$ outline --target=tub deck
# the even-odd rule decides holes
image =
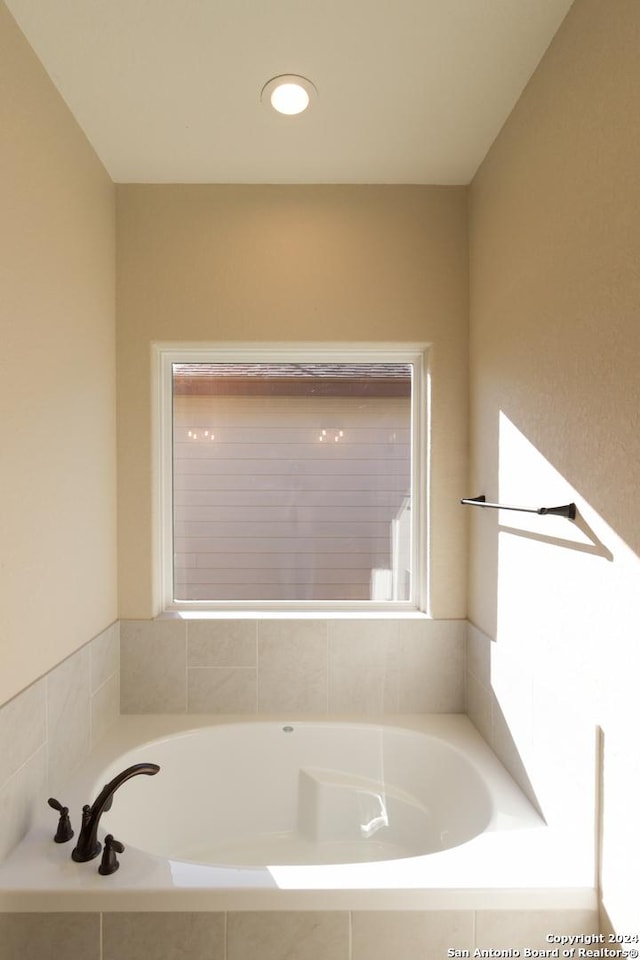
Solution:
[[[488,782],[500,812],[487,831],[452,849],[402,859],[360,863],[289,864],[281,866],[213,866],[163,858],[130,847],[121,855],[121,868],[109,878],[98,875],[99,858],[84,864],[74,863],[69,856],[74,843],[56,844],[52,841],[56,820],[43,795],[42,814],[27,836],[0,867],[0,912],[101,911],[331,910],[564,909],[595,909],[596,899],[593,878],[592,851],[576,851],[566,839],[543,822],[465,715],[386,716],[378,719],[285,716],[257,718],[285,724],[299,722],[376,724],[426,733],[442,739],[463,750]],[[256,716],[152,716],[122,716],[79,772],[61,799],[69,807],[76,832],[83,803],[92,802],[95,779],[120,756],[146,741],[205,726],[256,722]]]

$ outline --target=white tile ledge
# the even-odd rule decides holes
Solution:
[[[465,618],[435,618],[422,611],[383,611],[377,610],[367,611],[363,610],[353,611],[324,611],[319,609],[312,611],[298,611],[236,610],[205,610],[195,611],[166,610],[151,619],[155,621],[172,620],[250,620],[254,621],[269,620],[295,621],[300,620],[360,620],[369,621],[373,620],[396,621],[414,620],[443,622],[448,621],[463,622]],[[134,621],[139,618],[121,618]]]

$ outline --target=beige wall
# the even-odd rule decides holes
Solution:
[[[584,843],[591,844],[596,771],[593,746],[597,725],[603,730],[602,883],[605,909],[620,932],[638,931],[640,837],[637,810],[640,776],[637,703],[640,660],[640,615],[638,601],[640,514],[637,501],[640,458],[640,95],[638,64],[640,7],[636,0],[577,0],[474,181],[470,196],[472,493],[533,506],[577,501],[581,517],[578,526],[559,519],[476,511],[471,517],[470,619],[497,640],[483,669],[491,672],[494,717],[502,713],[543,809],[568,819],[582,818]],[[589,799],[589,809],[566,806],[576,784]]]
[[[432,614],[443,618],[464,616],[464,520],[455,499],[464,495],[466,470],[467,326],[466,192],[464,188],[357,186],[163,186],[129,185],[118,187],[118,301],[120,614],[127,618],[145,618],[157,612],[152,595],[152,560],[150,407],[150,346],[153,341],[428,341],[433,343],[432,532],[431,560]]]
[[[0,704],[110,624],[116,615],[114,256],[114,204],[112,183],[5,7],[0,2],[0,126],[2,141],[0,164],[0,444],[2,464],[0,472]]]

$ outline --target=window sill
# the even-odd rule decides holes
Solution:
[[[314,610],[271,610],[261,609],[191,610],[172,609],[164,611],[153,619],[157,620],[292,620],[429,620],[433,618],[424,611],[396,609],[392,611],[376,610],[323,610],[319,608]]]

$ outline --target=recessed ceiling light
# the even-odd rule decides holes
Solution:
[[[261,92],[261,101],[278,112],[287,115],[296,115],[306,110],[312,99],[317,93],[315,86],[306,78],[295,75],[281,75],[271,79],[266,83]]]

